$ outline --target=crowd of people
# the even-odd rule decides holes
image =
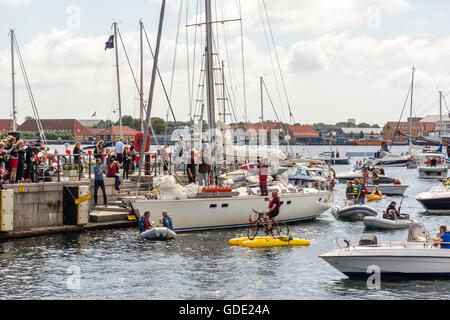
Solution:
[[[0,141],[0,187],[3,189],[4,184],[11,183],[9,184],[28,182],[36,182],[39,178],[38,176],[39,164],[47,164],[47,154],[48,148],[39,140],[35,143],[28,143],[24,140],[20,139],[17,140],[15,136],[10,135]]]

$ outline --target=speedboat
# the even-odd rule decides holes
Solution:
[[[368,216],[369,217],[364,217],[363,222],[366,227],[372,229],[389,230],[404,229],[408,229],[411,223],[414,223],[414,221],[409,219],[403,219],[391,220],[383,218]]]
[[[428,191],[420,194],[416,196],[416,200],[431,214],[450,214],[450,186],[441,184],[438,186],[434,187]]]
[[[420,165],[418,166],[419,178],[422,179],[447,179],[448,166],[445,162],[445,156],[441,153],[425,153],[420,156]],[[434,160],[434,165],[433,163]]]
[[[334,216],[335,214],[336,218],[344,219],[354,219],[359,220],[363,217],[370,216],[377,216],[378,213],[376,209],[373,208],[366,205],[358,204],[354,204],[356,205],[349,205],[342,207],[337,206],[333,206],[332,211],[332,212]]]
[[[450,278],[450,250],[441,248],[436,246],[430,242],[430,238],[427,231],[421,224],[414,223],[409,226],[408,239],[406,243],[392,244],[384,244],[378,243],[376,236],[369,234],[364,234],[358,244],[354,246],[346,239],[343,246],[336,240],[339,248],[323,254],[319,256],[342,273],[351,278],[363,278],[367,279],[374,274],[374,270],[379,270],[381,279],[386,278]]]
[[[374,160],[374,165],[376,166],[393,167],[400,167],[407,166],[410,161],[411,157],[410,155],[399,155],[388,152],[383,151],[380,155],[380,158]]]
[[[408,187],[410,187],[408,185],[398,184],[383,184],[375,185],[369,184],[365,186],[370,190],[374,191],[377,186],[379,190],[380,190],[382,194],[389,195],[403,195]]]
[[[296,167],[289,168],[286,173],[288,177],[290,183],[296,186],[311,188],[316,187],[320,189],[324,186],[328,186],[328,179],[323,175],[321,171],[315,168],[311,168],[304,166],[294,166]]]

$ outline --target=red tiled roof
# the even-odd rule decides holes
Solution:
[[[6,131],[11,131],[13,128],[13,120],[11,119],[0,119],[0,130],[1,132],[4,128],[5,130]]]
[[[294,137],[319,137],[319,132],[310,126],[289,126],[289,129],[292,133]]]
[[[435,123],[431,122],[413,122],[411,128],[415,130],[423,131],[427,132],[431,132],[435,130]],[[395,130],[398,125],[398,130],[409,130],[410,126],[410,122],[401,122],[391,121],[386,123],[385,128],[388,126],[392,129],[390,130]]]
[[[119,136],[120,134],[120,126],[111,126],[98,132],[96,132],[96,134],[101,135],[112,135]],[[123,135],[134,135],[139,132],[138,131],[127,126],[122,126],[122,131]]]
[[[88,136],[92,135],[90,131],[75,119],[41,119],[41,123],[44,131],[67,131],[71,132],[74,136]],[[27,120],[21,125],[16,129],[19,131],[30,131],[35,132],[39,131],[35,120],[32,119]]]

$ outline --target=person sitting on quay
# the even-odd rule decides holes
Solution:
[[[169,216],[168,212],[164,211],[162,213],[163,218],[162,222],[163,226],[171,230],[174,230],[172,222],[172,220]]]
[[[118,164],[116,160],[115,162],[115,156],[112,156],[110,159],[108,166],[108,172],[107,177],[111,177],[115,178],[115,189],[118,191],[120,191],[120,185],[121,183],[120,178],[117,173],[118,173]]]
[[[142,233],[148,230],[153,227],[149,220],[150,216],[150,212],[148,211],[146,211],[141,219],[140,224],[140,232]]]
[[[441,248],[446,249],[450,249],[450,233],[446,231],[448,230],[447,229],[446,225],[441,225],[439,231],[438,235],[437,233],[437,238],[432,238],[432,242],[433,241],[438,244],[440,244]]]

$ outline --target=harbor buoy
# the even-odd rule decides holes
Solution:
[[[285,236],[271,237],[268,236],[264,237],[257,237],[252,240],[247,237],[238,238],[234,238],[229,240],[229,244],[234,246],[239,245],[246,247],[251,247],[255,248],[260,247],[266,247],[289,246],[309,246],[311,241],[297,238],[293,238],[290,234],[289,236]]]

